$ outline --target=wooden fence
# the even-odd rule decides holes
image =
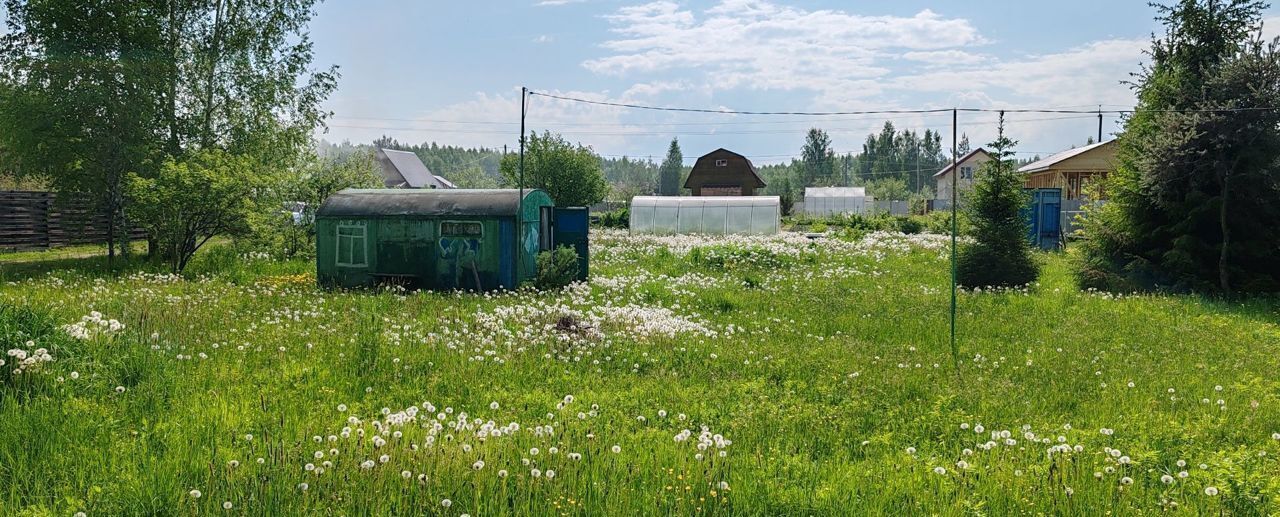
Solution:
[[[87,202],[75,200],[60,204],[56,193],[33,191],[0,191],[0,250],[19,250],[46,249],[75,244],[106,243],[108,226],[106,214],[94,213]],[[135,229],[130,236],[135,239],[144,238],[145,234]]]

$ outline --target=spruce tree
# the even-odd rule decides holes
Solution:
[[[683,165],[683,156],[677,139],[673,138],[670,144],[667,155],[659,170],[659,193],[664,196],[675,196],[679,195],[680,184],[679,183]]]
[[[1119,291],[1147,289],[1235,294],[1280,292],[1280,244],[1280,125],[1280,52],[1280,43],[1265,40],[1261,30],[1267,3],[1256,0],[1184,0],[1156,7],[1167,32],[1153,39],[1149,63],[1132,84],[1139,101],[1118,139],[1116,169],[1103,184],[1108,203],[1087,210],[1080,245],[1078,279],[1082,287]]]
[[[1027,223],[1022,214],[1029,202],[1023,188],[1023,179],[1014,169],[1013,150],[1017,143],[1004,134],[1004,113],[1000,117],[998,138],[987,146],[993,158],[981,166],[977,172],[975,185],[968,196],[965,208],[972,224],[972,241],[960,248],[958,256],[958,283],[968,287],[1009,287],[1027,285],[1038,277],[1038,266],[1032,254],[1027,237]]]

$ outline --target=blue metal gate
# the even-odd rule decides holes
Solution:
[[[585,207],[557,207],[554,213],[554,220],[553,243],[555,247],[563,246],[570,246],[577,252],[579,259],[579,271],[576,279],[584,281],[588,279],[589,265],[589,210]]]
[[[1025,189],[1030,195],[1030,204],[1024,212],[1024,217],[1028,224],[1028,238],[1032,245],[1047,250],[1057,249],[1061,241],[1061,204],[1062,196],[1060,188],[1041,188],[1039,189]]]

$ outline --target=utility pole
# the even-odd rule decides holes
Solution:
[[[518,179],[518,189],[515,236],[514,242],[516,247],[515,252],[516,263],[514,273],[513,284],[512,289],[518,288],[520,271],[523,266],[522,254],[523,246],[522,240],[524,235],[523,220],[524,174],[525,134],[525,124],[527,113],[528,87],[522,87],[520,125],[519,154]]]
[[[950,314],[950,347],[954,365],[958,374],[958,350],[956,342],[957,283],[957,235],[958,231],[957,204],[958,199],[957,190],[958,185],[957,178],[959,172],[958,165],[958,110],[953,108],[953,161],[951,173],[951,221],[952,225],[951,244],[951,291]]]
[[[849,154],[847,154],[842,158],[843,164],[843,181],[846,187],[852,186],[852,182],[850,178],[849,172],[851,161]]]
[[[1100,143],[1102,142],[1103,134],[1103,115],[1101,109],[1101,105],[1099,105],[1098,118],[1098,137],[1097,142]]]
[[[916,182],[914,191],[919,192],[923,185],[920,168],[920,139],[919,137],[915,140],[916,146],[915,153],[915,180]]]

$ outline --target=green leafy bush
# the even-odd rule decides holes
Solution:
[[[918,222],[923,226],[923,230],[928,233],[943,234],[950,234],[952,230],[952,214],[950,210],[940,210],[917,216],[913,216],[912,219]],[[958,234],[962,235],[966,235],[972,232],[972,226],[969,220],[968,214],[961,210],[957,215]]]
[[[533,283],[537,289],[544,290],[559,289],[572,283],[576,278],[578,271],[578,263],[579,257],[574,249],[566,246],[562,246],[554,250],[540,252],[536,258],[536,274]]]
[[[605,228],[617,228],[624,229],[629,228],[629,208],[624,207],[611,211],[602,213],[599,218],[598,226]]]

